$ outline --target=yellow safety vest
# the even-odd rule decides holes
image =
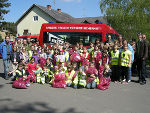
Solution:
[[[79,73],[78,71],[77,75],[74,80],[73,83],[75,85],[79,84],[80,85],[85,87],[86,85],[86,79],[87,77],[85,73],[83,71],[83,73],[79,78]],[[84,76],[85,76],[85,78],[81,78]]]
[[[123,50],[121,53],[121,66],[128,67],[129,63],[129,55],[131,55],[131,52],[129,50],[125,51]]]
[[[66,62],[69,61],[69,52],[65,51],[63,54],[65,55],[65,60]]]
[[[118,65],[119,59],[119,55],[120,53],[118,49],[115,53],[114,53],[113,49],[111,52],[111,65]]]
[[[22,76],[26,75],[25,74],[25,70],[24,69],[21,71],[17,69],[16,72],[17,73]],[[17,79],[20,77],[16,76],[16,80]]]
[[[68,75],[68,71],[65,72],[67,79],[66,83],[72,83],[72,79],[74,74],[75,74],[75,71],[73,69],[70,74],[71,75]]]

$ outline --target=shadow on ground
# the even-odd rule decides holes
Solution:
[[[3,78],[4,78],[4,73],[0,73],[0,77]]]
[[[61,112],[58,107],[57,109],[56,109],[49,106],[48,105],[48,104],[42,102],[28,103],[24,105],[21,105],[18,101],[18,103],[17,105],[15,101],[14,104],[10,104],[10,103],[14,102],[12,100],[8,98],[9,99],[0,99],[0,103],[7,102],[9,102],[9,104],[3,105],[0,105],[0,113],[84,113],[82,112],[77,112],[74,108],[70,108],[66,110]]]

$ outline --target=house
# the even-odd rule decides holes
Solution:
[[[45,7],[35,4],[33,4],[18,20],[16,23],[17,27],[17,35],[35,34],[39,34],[40,32],[41,25],[44,23],[102,23],[107,24],[106,18],[105,20],[104,17],[93,17],[79,18],[75,18],[61,11],[61,9],[57,9],[57,10],[52,9],[50,5],[47,5],[47,7]]]

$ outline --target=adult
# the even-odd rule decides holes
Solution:
[[[111,35],[108,35],[107,37],[107,41],[106,39],[105,44],[108,43],[109,44],[113,42]]]
[[[31,43],[31,38],[29,36],[27,39],[27,51],[31,50],[32,42]]]
[[[28,46],[27,48],[27,40],[25,39],[23,39],[22,46],[22,48],[25,47],[27,51]]]
[[[3,41],[0,45],[0,53],[2,57],[4,66],[4,77],[7,81],[9,79],[8,74],[8,70],[10,63],[10,59],[11,49],[12,45],[9,40],[10,40],[10,37],[8,36],[6,36],[4,42]]]
[[[15,45],[17,48],[17,52],[21,52],[22,50],[23,45],[22,44],[21,39],[17,39],[17,41]]]
[[[144,33],[142,36],[143,42],[146,47],[146,54],[147,58],[145,59],[145,63],[148,57],[148,52],[149,46],[148,48],[149,44],[148,40],[146,40],[146,35]],[[145,64],[145,67],[144,68],[146,72],[146,62]],[[147,75],[144,76],[147,77]]]
[[[12,79],[15,75],[16,74],[15,71],[18,67],[18,65],[20,62],[20,54],[21,53],[17,52],[17,48],[18,47],[14,46],[12,51],[10,59],[12,63],[12,70],[13,76],[11,77]],[[11,73],[10,72],[10,74],[11,74]]]
[[[118,37],[119,43],[119,48],[122,48],[123,47],[123,43],[121,42],[123,42],[123,38],[122,35],[119,35],[119,39]]]
[[[148,57],[148,46],[146,42],[145,44],[145,40],[144,42],[142,34],[140,34],[138,35],[139,39],[138,42],[136,44],[136,55],[137,67],[139,79],[139,83],[142,85],[146,84],[145,69],[146,58]]]

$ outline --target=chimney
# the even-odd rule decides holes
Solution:
[[[61,9],[57,9],[57,12],[60,13],[61,13]]]
[[[51,5],[47,5],[47,9],[50,10],[51,10]]]

